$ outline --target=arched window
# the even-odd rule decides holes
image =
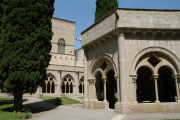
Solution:
[[[59,38],[58,45],[58,53],[63,54],[65,54],[65,41],[62,37],[60,40]]]
[[[84,93],[84,76],[80,79],[79,84],[79,93]]]
[[[73,93],[73,79],[70,75],[66,75],[63,79],[62,88],[62,93]]]
[[[55,93],[55,77],[53,75],[49,74],[48,73],[47,78],[49,79],[45,80],[45,84],[44,84],[42,93]]]

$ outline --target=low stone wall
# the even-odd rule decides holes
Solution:
[[[180,111],[180,103],[176,102],[170,102],[168,103],[142,103],[142,104],[140,103],[136,105],[132,105],[132,113],[179,113]]]

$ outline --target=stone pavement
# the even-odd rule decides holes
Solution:
[[[180,119],[180,113],[171,113],[165,114],[161,113],[145,114],[136,114],[126,115],[116,114],[113,109],[86,109],[82,108],[82,104],[65,105],[57,106],[53,105],[41,100],[41,99],[33,97],[24,97],[25,101],[24,104],[32,110],[34,118],[31,119],[36,120],[155,120],[174,119]],[[83,101],[78,98],[74,98],[74,99]]]

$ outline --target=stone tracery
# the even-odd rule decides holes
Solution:
[[[47,76],[48,80],[45,80],[45,83],[43,87],[43,91],[41,92],[46,93],[55,93],[56,91],[55,92],[56,88],[55,90],[56,86],[56,78],[51,74],[47,74]]]
[[[62,84],[62,93],[73,93],[73,85],[74,81],[72,77],[70,75],[66,75],[63,79]]]

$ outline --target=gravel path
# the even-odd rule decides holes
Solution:
[[[163,114],[163,113],[144,114],[136,114],[126,115],[116,114],[113,109],[97,109],[99,110],[93,109],[84,109],[82,108],[82,104],[64,105],[58,106],[53,105],[41,100],[41,99],[36,98],[32,97],[27,97],[23,98],[26,99],[24,103],[26,106],[30,108],[33,112],[33,116],[34,116],[33,120],[155,120],[174,119],[180,119],[180,113],[167,113]],[[80,98],[73,98],[77,100]]]

